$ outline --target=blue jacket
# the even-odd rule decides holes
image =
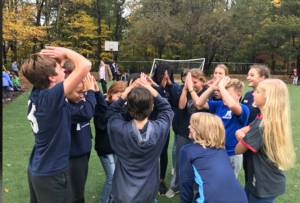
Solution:
[[[248,201],[244,190],[236,178],[229,158],[225,150],[207,147],[205,148],[199,144],[193,144],[195,143],[184,146],[181,150],[180,155],[179,183],[181,203],[220,203],[224,202],[237,203],[248,203]],[[193,187],[194,181],[199,185],[198,192],[194,195]]]
[[[2,72],[2,84],[3,88],[5,86],[12,86],[13,85],[10,78],[9,78],[8,74],[7,74],[4,72]]]
[[[95,110],[96,99],[95,98],[94,91],[92,90],[88,90],[85,96],[86,101],[81,101],[77,104],[75,104],[71,102],[69,102],[69,107],[71,115],[71,139],[70,158],[78,156],[83,155],[90,152],[92,147],[92,136],[90,124],[90,120],[93,118]]]
[[[16,65],[12,65],[12,70],[16,72],[18,71],[18,67]]]
[[[109,118],[107,128],[111,146],[115,153],[118,157],[113,178],[113,192],[115,198],[125,203],[136,203],[140,202],[147,203],[153,203],[159,187],[159,164],[158,160],[166,142],[174,114],[168,101],[159,95],[155,99],[156,104],[159,111],[157,119],[153,121],[149,120],[146,131],[142,132],[139,130],[133,120],[126,122],[122,116],[123,106],[125,102],[121,97],[110,105],[107,117]]]

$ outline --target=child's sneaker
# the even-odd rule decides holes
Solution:
[[[8,98],[5,100],[9,101],[12,99]]]
[[[161,195],[165,195],[166,194],[168,190],[166,186],[164,181],[163,180],[160,184],[159,189],[159,194]]]
[[[168,198],[170,198],[174,197],[174,195],[179,193],[179,191],[174,192],[172,189],[168,189],[170,190],[164,195]]]

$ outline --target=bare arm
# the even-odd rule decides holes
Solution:
[[[228,107],[235,115],[240,116],[242,112],[242,108],[232,97],[225,88],[228,83],[229,83],[230,79],[229,77],[225,77],[220,81],[219,85],[219,89],[221,93],[223,101],[225,102]]]
[[[65,96],[72,92],[83,80],[90,70],[91,68],[91,62],[81,55],[69,49],[58,47],[46,47],[46,50],[42,50],[41,54],[46,55],[53,58],[59,59],[61,62],[61,66],[63,66],[67,58],[68,58],[73,61],[75,65],[75,69],[64,82],[64,94]]]
[[[237,141],[240,141],[247,133],[250,129],[250,128],[251,127],[247,126],[242,128],[238,130],[237,130],[235,134]]]
[[[236,146],[235,150],[235,154],[237,155],[245,153],[248,149],[244,144],[242,144],[241,140]]]
[[[209,106],[207,102],[207,100],[211,94],[212,94],[214,90],[218,89],[218,85],[220,81],[223,78],[219,78],[217,79],[216,79],[212,85],[197,99],[196,103],[195,103],[197,107],[198,107],[198,106],[203,108],[209,110]]]
[[[188,83],[189,78],[187,75],[185,82],[185,84],[182,91],[179,101],[178,106],[180,109],[184,109],[186,105],[187,101],[187,97]],[[192,74],[190,73],[189,73],[187,74]]]

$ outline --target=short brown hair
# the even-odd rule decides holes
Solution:
[[[235,79],[230,79],[230,82],[226,85],[225,89],[226,87],[226,89],[230,87],[234,87],[235,92],[237,93],[241,93],[243,92],[244,84],[243,82],[238,79],[233,78]]]
[[[203,146],[204,148],[209,147],[218,149],[219,148],[225,149],[225,131],[224,126],[222,121],[218,116],[208,113],[198,112],[200,113],[195,113],[191,116],[190,123],[194,130],[194,134],[192,135],[194,140],[194,143],[197,143]]]
[[[205,77],[204,76],[203,71],[199,70],[201,69],[195,68],[191,70],[191,76],[194,78],[199,79],[199,80],[204,82],[205,81]]]
[[[264,65],[256,64],[252,66],[251,65],[250,69],[254,68],[257,69],[258,73],[260,77],[265,76],[265,79],[270,78],[271,74],[270,76],[270,71],[268,67]]]
[[[30,58],[25,61],[21,68],[21,70],[25,78],[39,90],[41,91],[42,90],[49,87],[50,86],[50,82],[48,78],[50,76],[56,76],[57,74],[55,70],[57,61],[54,59],[47,56],[45,56],[38,54],[33,54]]]
[[[68,78],[68,77],[75,69],[76,68],[74,62],[70,60],[67,60],[69,61],[65,61],[67,62],[65,63],[63,68],[65,69],[65,79]]]
[[[220,68],[224,70],[225,72],[226,77],[228,74],[228,69],[226,65],[224,64],[220,64],[214,69],[219,68]]]
[[[122,81],[118,81],[114,83],[110,86],[110,87],[107,93],[107,97],[106,97],[109,102],[112,103],[112,101],[113,103],[111,94],[115,94],[119,92],[123,92],[122,93],[126,90],[127,86],[126,83],[125,83]]]
[[[151,114],[154,102],[154,99],[152,95],[149,90],[143,87],[135,87],[128,93],[127,100],[127,112],[135,119],[139,121],[141,121],[150,116],[150,114]]]

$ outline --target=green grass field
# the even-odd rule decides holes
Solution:
[[[29,202],[29,191],[27,179],[27,169],[29,157],[34,144],[34,138],[29,121],[27,119],[27,100],[30,93],[30,89],[17,98],[5,107],[3,109],[3,203],[22,203]],[[290,94],[291,108],[291,116],[294,146],[297,157],[296,166],[292,169],[286,171],[287,179],[287,186],[286,193],[276,199],[275,203],[293,203],[300,202],[299,194],[300,194],[300,137],[300,87],[288,86]],[[95,203],[99,202],[102,186],[105,181],[105,174],[100,161],[93,148],[89,164],[89,173],[86,185],[85,198],[87,203]],[[165,183],[169,187],[171,179],[171,172],[172,164],[171,151],[174,139],[174,134],[172,130],[169,146],[169,161]],[[157,198],[158,202],[165,203],[180,203],[179,194],[170,199],[158,195]],[[243,187],[244,185],[243,170],[241,170],[238,178]],[[93,122],[91,122],[93,136],[95,136],[95,132]],[[245,92],[252,90],[246,87],[244,91]],[[108,87],[112,84],[109,82]]]

